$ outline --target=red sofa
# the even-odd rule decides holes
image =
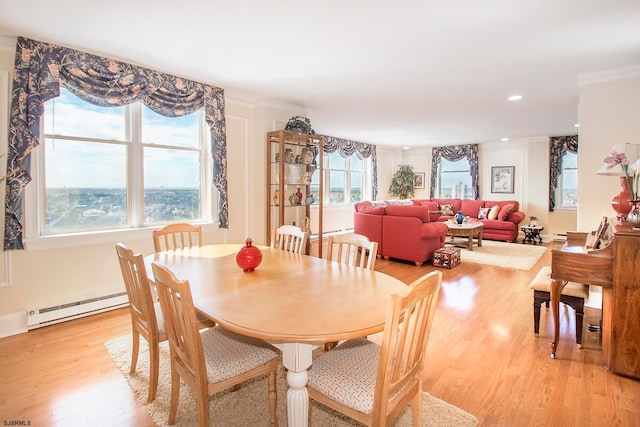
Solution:
[[[483,224],[482,235],[483,239],[506,241],[507,242],[515,242],[519,233],[519,224],[524,220],[525,216],[524,212],[519,211],[519,202],[515,200],[494,201],[462,199],[434,199],[412,199],[413,204],[427,207],[431,210],[436,210],[442,212],[443,205],[451,205],[453,214],[459,211],[464,215],[476,220],[480,220]],[[497,219],[477,218],[481,208],[491,208],[496,205],[499,207]],[[438,220],[444,222],[454,217],[452,215],[443,215]]]
[[[443,247],[448,229],[446,225],[438,220],[439,215],[436,216],[430,212],[428,207],[418,205],[404,206],[395,205],[381,206],[375,206],[370,202],[361,202],[354,205],[355,209],[354,218],[354,232],[367,236],[370,240],[378,242],[378,255],[386,259],[393,258],[411,261],[418,266],[431,259],[435,250]]]

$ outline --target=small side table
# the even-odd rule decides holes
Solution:
[[[524,226],[520,228],[524,232],[525,236],[523,239],[522,244],[527,242],[531,242],[535,245],[539,243],[542,244],[542,239],[540,233],[544,228],[540,226]]]

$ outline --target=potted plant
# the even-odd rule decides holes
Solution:
[[[311,125],[310,119],[302,116],[295,116],[290,118],[285,126],[284,130],[291,131],[296,131],[301,134],[310,134],[314,136],[315,132]]]
[[[392,178],[391,184],[389,188],[389,193],[401,199],[404,199],[415,195],[414,186],[414,173],[413,166],[409,165],[399,165],[399,166]]]

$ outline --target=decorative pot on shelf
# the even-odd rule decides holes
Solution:
[[[294,163],[295,161],[295,155],[292,150],[293,149],[287,148],[285,150],[284,157],[284,161],[288,163]]]
[[[239,267],[245,272],[251,272],[255,270],[260,264],[262,259],[262,254],[259,248],[252,245],[252,240],[250,237],[245,240],[245,245],[240,247],[236,252],[236,262]]]
[[[459,211],[455,214],[454,219],[456,220],[457,224],[462,224],[464,220],[464,215],[463,217],[462,211]]]
[[[304,172],[303,175],[301,182],[302,184],[306,185],[310,185],[312,181],[312,176],[311,172]]]
[[[314,156],[310,148],[306,147],[302,149],[301,156],[301,160],[303,164],[311,164],[312,161]]]
[[[302,204],[303,199],[303,195],[300,187],[297,187],[297,190],[295,194],[296,198],[296,203],[298,204]]]
[[[629,202],[631,205],[631,209],[627,216],[627,223],[635,229],[640,229],[640,200],[632,200]]]
[[[310,205],[311,205],[315,202],[313,194],[307,194],[305,200],[305,204]]]

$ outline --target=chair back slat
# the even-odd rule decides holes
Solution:
[[[202,227],[186,223],[173,223],[153,231],[154,248],[156,252],[167,250],[186,248],[196,246],[202,246]]]
[[[306,251],[307,241],[309,237],[309,233],[296,226],[288,225],[284,225],[274,230],[272,240],[272,247],[278,249],[300,254],[304,254]]]
[[[152,262],[152,268],[165,323],[172,356],[172,362],[177,364],[178,371],[185,380],[194,384],[207,379],[203,348],[189,282],[185,280],[181,281],[168,269],[157,262]]]
[[[121,243],[116,243],[116,250],[130,305],[130,308],[133,322],[138,324],[147,332],[157,334],[158,330],[157,321],[155,311],[153,306],[154,300],[150,284],[148,279],[142,254],[136,254],[127,246]]]
[[[377,257],[377,242],[372,242],[365,236],[359,234],[349,233],[347,234],[328,236],[328,242],[326,259],[339,262],[344,264],[356,266],[372,270],[374,269]]]

